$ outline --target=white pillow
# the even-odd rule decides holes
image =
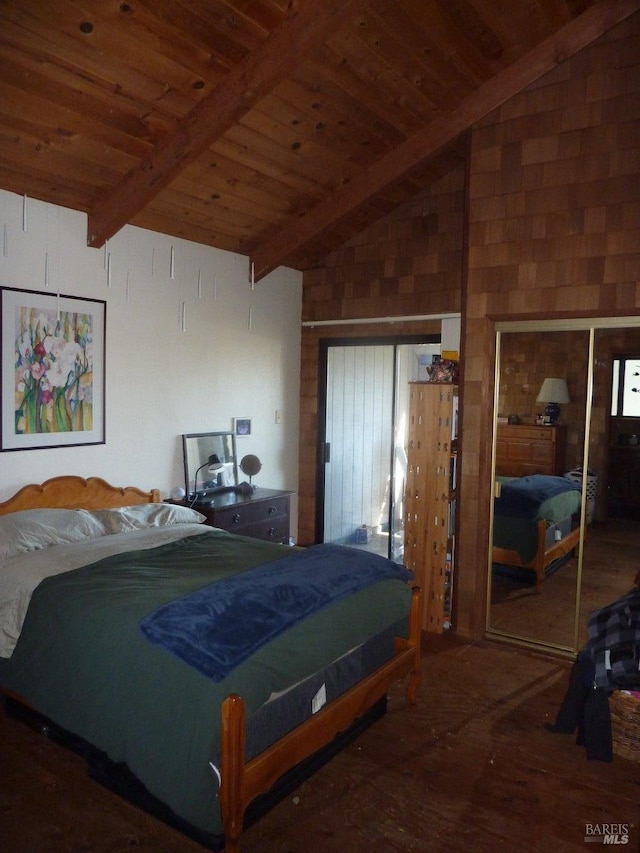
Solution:
[[[96,510],[92,513],[105,528],[107,533],[114,534],[153,527],[194,523],[201,523],[207,518],[200,513],[188,507],[164,503],[149,503],[111,509]]]
[[[103,524],[90,513],[84,510],[46,508],[40,509],[25,510],[0,516],[0,562],[24,552],[38,550],[52,546],[103,536],[107,532]]]

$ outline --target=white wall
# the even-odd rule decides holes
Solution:
[[[248,258],[127,225],[107,243],[107,250],[86,247],[87,222],[84,214],[30,199],[26,199],[26,231],[23,217],[24,199],[0,190],[0,286],[107,300],[106,366],[106,444],[100,445],[0,452],[0,500],[11,496],[20,486],[65,473],[102,476],[113,484],[160,488],[163,496],[184,482],[181,442],[182,432],[231,430],[234,417],[252,417],[252,436],[237,439],[238,457],[254,452],[264,465],[254,482],[264,487],[297,489],[302,274],[282,267],[251,287]],[[109,287],[106,255],[111,255],[111,274]],[[174,251],[174,278],[170,278],[172,246]],[[281,423],[276,423],[276,409],[282,413]]]

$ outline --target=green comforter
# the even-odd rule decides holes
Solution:
[[[217,799],[218,780],[208,762],[219,766],[220,705],[225,696],[236,691],[244,697],[249,715],[272,695],[317,671],[359,643],[408,617],[410,594],[408,584],[387,579],[354,594],[313,615],[264,646],[219,683],[214,683],[162,648],[147,641],[139,628],[140,620],[156,608],[213,581],[283,556],[288,548],[213,530],[157,548],[123,554],[43,581],[34,592],[20,639],[11,659],[0,661],[0,683],[24,697],[31,705],[59,725],[104,751],[113,761],[125,763],[147,788],[182,818],[207,833],[222,834]]]
[[[525,518],[521,512],[515,511],[511,513],[508,506],[498,509],[499,499],[494,502],[496,509],[493,525],[493,545],[518,552],[522,565],[527,564],[535,558],[538,544],[537,521],[543,519],[550,525],[557,524],[579,512],[581,504],[581,492],[567,482],[567,490],[539,501],[535,509]],[[518,481],[514,478],[498,477],[497,480],[502,483],[561,479],[552,477],[523,477]]]

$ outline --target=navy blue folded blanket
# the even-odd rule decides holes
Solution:
[[[581,491],[580,484],[564,477],[535,474],[519,478],[508,479],[501,483],[500,497],[495,500],[495,514],[523,518],[533,518],[543,502],[560,494],[571,491]]]
[[[150,641],[162,646],[214,681],[221,681],[237,666],[269,641],[314,612],[381,580],[398,579],[408,583],[414,574],[402,566],[378,555],[343,546],[324,544],[293,552],[284,558],[264,564],[209,585],[162,606],[140,621],[140,629]]]

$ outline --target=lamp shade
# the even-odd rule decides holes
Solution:
[[[545,378],[542,385],[539,393],[537,397],[537,402],[565,404],[570,402],[566,380],[559,378]]]
[[[211,472],[222,469],[224,466],[216,454],[213,454],[209,456],[207,464],[208,466],[208,471]]]

